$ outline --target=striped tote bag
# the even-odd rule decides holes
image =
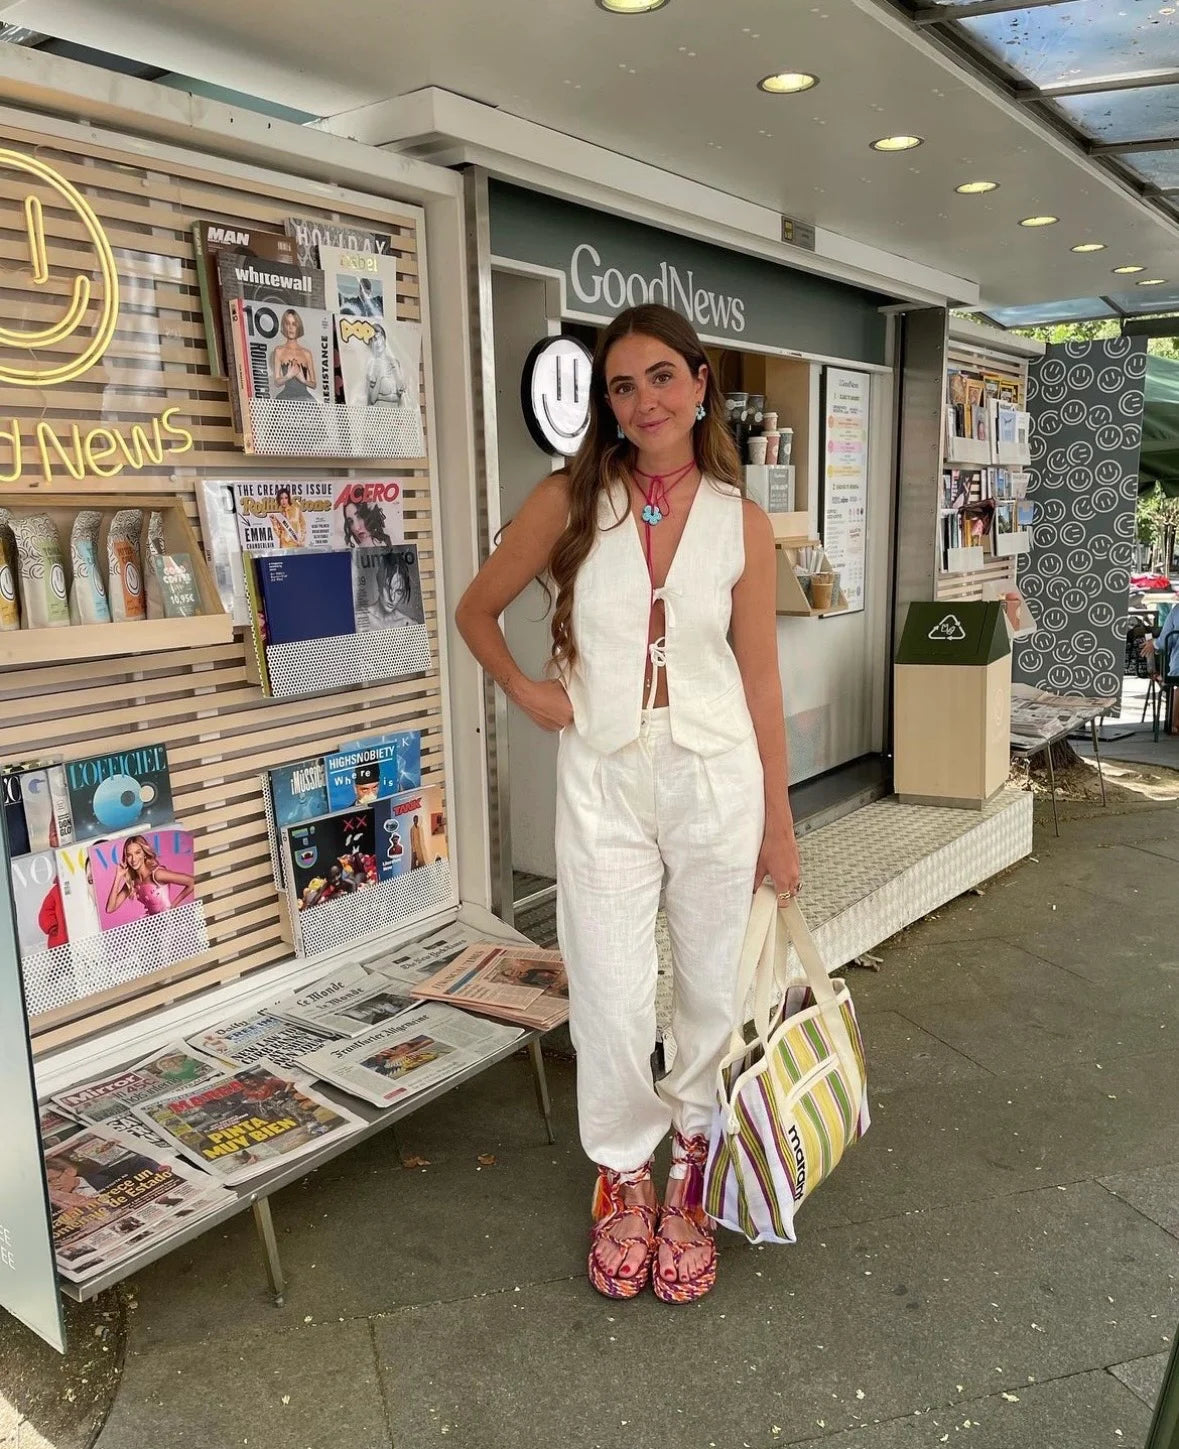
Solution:
[[[795,1243],[794,1217],[799,1206],[835,1168],[846,1149],[869,1128],[864,1051],[850,995],[844,982],[830,980],[796,901],[780,909],[773,886],[763,885],[755,895],[741,959],[730,1050],[718,1070],[717,1096],[705,1182],[704,1205],[711,1218],[755,1243]],[[805,974],[805,985],[788,985],[788,946],[792,940]],[[752,1036],[744,1026],[751,993],[753,1000]]]

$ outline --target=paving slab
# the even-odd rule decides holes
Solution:
[[[1158,1400],[1170,1356],[1167,1351],[1149,1356],[1111,1367],[1109,1371],[1147,1405],[1152,1412]]]
[[[1108,1449],[1141,1446],[1149,1427],[1150,1413],[1106,1373],[1090,1372],[1043,1384],[1031,1384],[1006,1399],[1000,1394],[959,1404],[952,1410],[932,1409],[889,1422],[807,1441],[824,1449],[941,1449],[945,1443],[968,1445],[970,1449]],[[761,1449],[768,1441],[752,1439],[751,1444]],[[768,1443],[783,1443],[781,1436],[772,1436]]]
[[[984,1068],[923,1030],[910,1020],[895,1011],[877,1010],[857,1013],[870,1067],[873,1093],[883,1093],[915,1085],[939,1085],[986,1075]],[[858,973],[853,973],[852,988],[856,988]]]
[[[369,1325],[364,1322],[343,1322],[299,1328],[263,1336],[236,1333],[228,1320],[217,1340],[128,1354],[123,1385],[113,1411],[95,1444],[95,1449],[241,1449],[244,1444],[274,1449],[390,1449],[390,1439],[376,1369]]]
[[[1093,1183],[874,1223],[807,1232],[798,1248],[726,1251],[716,1291],[698,1305],[670,1309],[647,1294],[625,1305],[597,1297],[582,1278],[400,1311],[376,1320],[374,1332],[395,1443],[416,1448],[436,1443],[468,1449],[533,1449],[537,1444],[693,1449],[770,1439],[775,1424],[787,1443],[850,1427],[932,1406],[1022,1389],[1031,1375],[1040,1381],[1158,1352],[1178,1310],[1179,1243]]]
[[[1179,1161],[1150,1167],[1134,1173],[1115,1174],[1100,1179],[1102,1185],[1169,1232],[1179,1237]],[[1179,1138],[1173,1149],[1179,1159]]]
[[[510,1060],[396,1125],[396,1141],[384,1132],[272,1199],[272,1211],[287,1282],[284,1308],[276,1309],[267,1291],[249,1214],[163,1259],[135,1278],[140,1307],[131,1326],[135,1346],[214,1337],[226,1323],[267,1333],[310,1315],[316,1321],[388,1311],[397,1305],[484,1293],[579,1272],[593,1177],[576,1137],[573,1069],[569,1063],[549,1063],[549,1077],[560,1141],[553,1147],[545,1141],[529,1072]],[[452,1248],[463,1242],[460,1272]]]

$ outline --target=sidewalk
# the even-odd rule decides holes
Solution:
[[[849,974],[868,1048],[873,1129],[803,1212],[798,1247],[755,1250],[726,1235],[717,1290],[698,1307],[608,1303],[588,1289],[583,1271],[591,1172],[576,1146],[571,1065],[550,1061],[560,1143],[545,1146],[525,1060],[510,1061],[275,1199],[274,1215],[289,1282],[285,1308],[271,1305],[247,1216],[147,1271],[124,1297],[125,1344],[121,1378],[96,1449],[418,1449],[441,1444],[460,1449],[736,1449],[816,1442],[828,1449],[926,1449],[960,1441],[981,1449],[1078,1449],[1141,1445],[1179,1309],[1179,854],[1179,811],[1063,806],[1059,842],[1039,804],[1036,857],[887,943],[880,971]],[[53,1410],[29,1392],[21,1428],[2,1411],[28,1336],[0,1349],[0,1446],[89,1446],[94,1419],[52,1439]]]

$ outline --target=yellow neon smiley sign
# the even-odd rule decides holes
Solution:
[[[31,387],[54,386],[77,378],[98,362],[111,342],[117,322],[119,306],[119,283],[113,253],[100,221],[87,201],[68,180],[37,158],[0,148],[0,168],[8,167],[34,177],[54,191],[81,222],[95,250],[103,282],[102,301],[92,335],[81,353],[55,365],[14,366],[0,360],[0,383]],[[19,331],[0,326],[0,346],[21,350],[56,346],[79,329],[90,307],[93,291],[90,279],[78,273],[73,279],[71,299],[61,319],[38,331]],[[43,286],[50,280],[42,202],[30,194],[23,203],[34,286]]]

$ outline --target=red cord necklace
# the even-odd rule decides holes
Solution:
[[[686,465],[666,475],[647,474],[635,468],[636,485],[644,499],[644,506],[640,518],[645,526],[645,549],[649,573],[654,588],[651,531],[671,513],[669,495],[672,488],[686,477],[696,466],[694,459]],[[649,487],[645,489],[640,479],[648,479]]]

